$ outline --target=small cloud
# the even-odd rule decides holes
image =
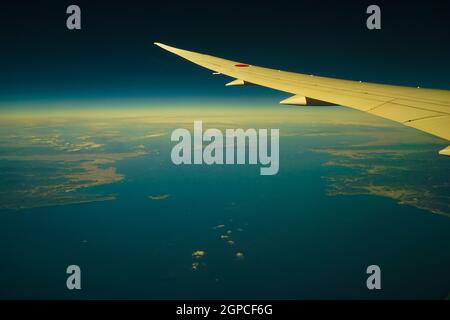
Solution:
[[[236,258],[241,259],[243,259],[244,258],[244,254],[241,252],[237,252],[236,254]]]
[[[150,133],[146,135],[141,138],[152,138],[161,137],[167,134],[165,133]]]
[[[191,266],[191,268],[194,272],[195,271],[199,268],[200,265],[199,262],[193,262]]]
[[[194,251],[192,254],[193,257],[199,259],[205,256],[206,254],[206,252],[201,250],[196,250],[198,251]]]
[[[170,196],[170,194],[164,194],[162,195],[152,195],[148,196],[148,198],[155,201],[164,200],[168,199]]]

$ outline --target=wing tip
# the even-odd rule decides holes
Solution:
[[[181,55],[184,53],[188,53],[188,51],[181,49],[170,46],[159,42],[154,42],[154,46],[155,45],[165,50],[175,54],[177,55]]]
[[[153,44],[157,46],[167,50],[166,48],[170,46],[168,46],[162,43],[158,42],[153,42]]]

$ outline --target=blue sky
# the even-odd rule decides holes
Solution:
[[[142,99],[195,100],[199,97],[213,100],[242,99],[278,99],[281,94],[264,88],[224,88],[227,79],[211,75],[209,71],[190,64],[154,46],[155,41],[253,64],[306,73],[350,79],[415,86],[449,89],[450,60],[449,28],[450,11],[445,1],[431,1],[415,3],[409,1],[379,2],[382,12],[382,30],[370,31],[364,26],[367,16],[365,10],[372,1],[346,2],[327,1],[263,2],[259,1],[237,2],[216,2],[190,1],[157,3],[133,0],[118,4],[111,1],[77,1],[82,11],[82,31],[68,31],[65,26],[67,1],[17,2],[10,1],[2,4],[0,34],[2,40],[0,86],[0,105],[6,105],[45,101],[104,99]]]

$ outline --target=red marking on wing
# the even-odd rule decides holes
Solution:
[[[249,65],[247,64],[236,64],[235,67],[249,67]]]

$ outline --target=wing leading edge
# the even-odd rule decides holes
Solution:
[[[228,60],[204,54],[176,48],[163,44],[155,42],[156,45],[185,59],[219,74],[223,74],[235,78],[229,85],[244,85],[249,84],[262,86],[293,94],[293,96],[280,102],[284,104],[306,105],[333,104],[352,108],[395,121],[450,141],[450,91],[446,90],[426,89],[379,84],[345,80],[301,74],[255,66],[235,61]],[[438,153],[450,156],[450,145]]]

